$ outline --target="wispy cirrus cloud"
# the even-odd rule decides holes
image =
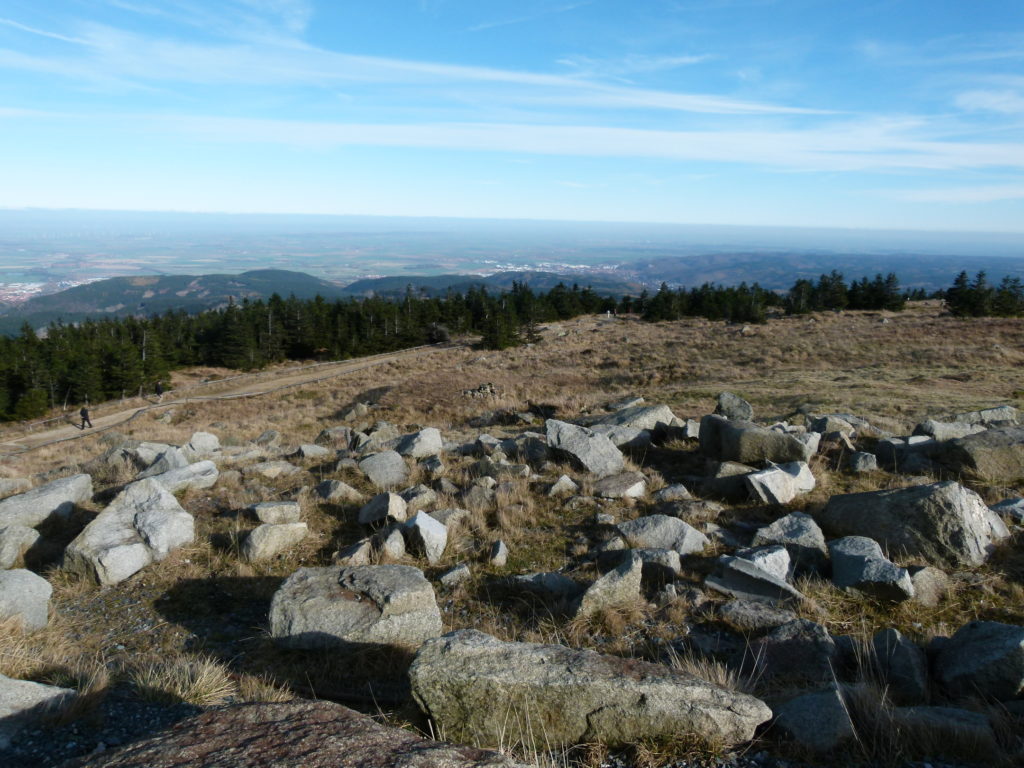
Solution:
[[[343,83],[454,86],[480,84],[495,84],[528,88],[490,94],[490,98],[503,98],[512,103],[538,103],[545,101],[599,108],[640,108],[711,114],[785,115],[825,114],[820,110],[736,99],[724,96],[663,91],[612,85],[587,77],[350,54],[326,50],[292,39],[280,44],[268,40],[256,45],[246,41],[218,43],[185,42],[172,38],[147,36],[105,25],[92,23],[81,25],[78,38],[80,53],[44,56],[0,49],[0,66],[59,75],[72,79],[107,83],[122,81],[142,86],[163,83],[227,85],[334,87]],[[659,66],[658,60],[636,59],[634,66]]]
[[[974,90],[958,94],[955,99],[956,106],[968,111],[994,112],[1004,114],[1024,114],[1024,95],[1019,91],[1006,89],[1008,90]]]
[[[479,23],[468,28],[468,32],[480,32],[502,27],[532,22],[554,15],[566,13],[592,4],[595,0],[581,0],[577,2],[573,2],[551,8],[543,8],[535,12],[514,17]]]
[[[715,58],[713,54],[677,55],[659,55],[631,54],[617,58],[601,59],[585,56],[566,56],[555,62],[567,67],[579,76],[623,78],[630,75],[651,73],[676,69],[706,62]]]
[[[10,27],[29,34],[74,44],[81,44],[85,41],[77,38],[33,27],[8,18],[0,18],[0,25]]]
[[[901,190],[890,194],[896,198],[906,202],[929,203],[980,204],[1002,201],[1024,199],[1024,183],[1009,184],[908,190]]]

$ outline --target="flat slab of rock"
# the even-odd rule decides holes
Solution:
[[[191,489],[197,490],[211,488],[219,478],[219,471],[212,460],[205,460],[150,476],[170,492],[175,493]]]
[[[628,427],[638,430],[645,430],[651,432],[658,430],[665,430],[676,421],[676,417],[667,405],[654,405],[650,406],[636,405],[619,409],[595,422],[596,425],[615,427]]]
[[[614,499],[625,498],[641,498],[645,494],[647,486],[646,479],[641,472],[625,472],[603,478],[593,484],[593,494],[598,497]]]
[[[821,570],[827,561],[828,553],[824,535],[821,529],[811,516],[802,512],[793,512],[758,530],[752,540],[752,546],[763,546],[780,544],[785,546],[790,556],[795,573]]]
[[[30,571],[23,569],[0,571],[0,620],[11,618],[20,619],[24,631],[33,632],[46,627],[48,623],[49,603],[53,589],[47,580]]]
[[[813,491],[816,481],[807,463],[800,461],[771,466],[765,469],[745,475],[744,480],[750,490],[751,497],[767,504],[785,505],[799,495]]]
[[[877,541],[892,555],[904,554],[923,558],[928,564],[943,566],[980,565],[986,560],[996,538],[992,513],[977,494],[952,480],[907,488],[832,496],[819,518],[823,527],[835,536],[867,536]]]
[[[297,700],[285,703],[244,704],[215,709],[180,721],[170,729],[121,748],[66,763],[62,768],[263,768],[527,768],[494,752],[429,740],[405,729],[381,725],[368,716],[328,701]]]
[[[417,646],[427,639],[441,634],[442,623],[433,588],[418,568],[400,565],[362,565],[347,567],[301,568],[285,580],[272,599],[270,610],[270,634],[284,647],[300,649],[330,648],[355,644],[387,644]]]
[[[294,501],[272,501],[253,504],[249,508],[261,523],[270,524],[296,523],[300,521],[301,511],[299,503]]]
[[[405,485],[409,476],[409,469],[401,455],[395,451],[387,450],[366,457],[358,462],[358,467],[370,480],[377,487],[384,490],[395,488]]]
[[[549,448],[567,456],[582,469],[599,477],[604,477],[621,472],[624,468],[624,459],[622,453],[607,436],[596,433],[589,429],[553,419],[548,419],[546,423],[546,435]]]
[[[660,514],[654,514],[619,523],[617,528],[631,548],[672,549],[683,555],[700,553],[710,542],[705,535],[679,518]]]
[[[735,598],[779,605],[791,605],[799,603],[805,598],[796,588],[761,568],[753,562],[738,557],[728,556],[720,556],[716,562],[714,570],[704,582],[707,587]]]
[[[172,550],[194,541],[194,519],[155,478],[130,483],[65,549],[65,567],[94,579],[103,586],[119,583],[153,562],[164,559]]]
[[[286,461],[280,460],[275,460],[258,463],[245,468],[241,471],[247,476],[258,475],[268,479],[275,479],[279,477],[283,477],[300,472],[300,468]]]
[[[38,727],[43,717],[69,704],[76,694],[74,690],[52,686],[24,680],[13,679],[0,674],[0,749],[7,749],[11,741],[21,730]]]
[[[553,645],[507,643],[475,630],[460,630],[424,643],[409,670],[414,696],[424,712],[442,727],[447,735],[460,741],[492,745],[504,744],[510,729],[516,733],[544,733],[545,745],[556,746],[599,741],[613,746],[647,739],[692,734],[727,745],[751,739],[757,726],[771,717],[771,710],[757,698],[727,690],[664,666]]]
[[[18,525],[34,528],[52,519],[59,519],[68,517],[76,505],[89,501],[93,493],[92,480],[88,474],[79,474],[66,478],[62,478],[26,492],[0,500],[0,527]]]

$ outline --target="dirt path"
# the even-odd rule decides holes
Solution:
[[[159,403],[155,398],[146,399],[137,405],[126,407],[117,402],[101,404],[91,409],[92,428],[81,429],[77,411],[70,412],[61,420],[52,420],[47,424],[53,424],[22,435],[0,434],[0,457],[17,455],[43,446],[75,439],[118,427],[147,412],[183,404],[207,401],[256,397],[285,389],[341,376],[376,366],[463,347],[463,344],[446,344],[422,347],[343,361],[316,364],[283,370],[255,373],[170,391]]]

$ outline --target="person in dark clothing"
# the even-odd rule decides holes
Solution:
[[[161,381],[157,381],[155,388],[155,393],[159,402],[162,402],[162,397],[164,393],[164,389]]]
[[[90,419],[90,414],[87,406],[83,406],[80,411],[80,415],[82,420],[81,429],[85,429],[87,425],[91,429],[93,425]]]

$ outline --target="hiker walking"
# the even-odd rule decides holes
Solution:
[[[90,419],[90,415],[89,411],[88,406],[83,406],[80,410],[80,416],[82,420],[81,429],[84,430],[88,426],[89,428],[93,428],[93,425]]]
[[[164,393],[164,389],[161,381],[157,381],[155,388],[155,393],[157,397],[157,403],[161,402]]]

